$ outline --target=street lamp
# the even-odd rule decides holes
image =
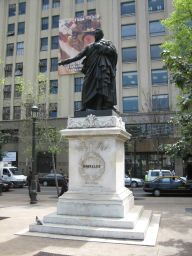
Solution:
[[[36,204],[37,202],[37,182],[35,178],[36,170],[36,159],[35,155],[36,143],[35,131],[36,119],[37,119],[39,110],[37,106],[35,105],[33,105],[31,109],[32,123],[32,168],[31,179],[29,191],[31,201],[29,202],[32,204]]]

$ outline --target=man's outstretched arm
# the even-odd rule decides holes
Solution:
[[[74,57],[72,58],[67,58],[69,59],[59,61],[58,63],[59,67],[61,65],[66,65],[79,60],[83,58],[84,57],[86,52],[86,47],[84,50]]]

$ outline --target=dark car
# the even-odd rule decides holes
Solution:
[[[11,182],[7,181],[1,181],[0,184],[2,192],[6,192],[10,190],[10,188],[14,187],[13,186],[13,184]]]
[[[165,177],[160,177],[148,182],[145,182],[143,188],[144,191],[147,192],[153,193],[154,196],[159,196],[162,194],[174,194],[191,194],[192,196],[192,183],[187,182],[183,179],[181,177],[175,176],[163,176]]]
[[[48,174],[42,177],[39,177],[39,183],[43,185],[44,186],[54,186],[56,185],[55,180],[55,174],[53,173],[49,173],[51,174]],[[64,176],[60,174],[56,174],[59,187],[60,186],[62,186],[64,180]]]

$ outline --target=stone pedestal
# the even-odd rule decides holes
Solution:
[[[68,127],[70,128],[61,131],[62,135],[69,139],[69,191],[59,198],[57,209],[58,214],[74,215],[81,216],[108,217],[124,217],[133,206],[134,201],[132,193],[124,187],[124,142],[129,138],[129,134],[124,130],[122,123],[118,123],[119,119],[115,116],[111,117],[102,117],[98,118],[91,115],[86,118],[74,118],[69,120]]]
[[[126,132],[124,124],[119,116],[108,116],[98,117],[91,114],[86,117],[69,118],[67,129],[62,130],[61,134],[67,138],[69,142],[69,190],[58,199],[57,208],[57,212],[44,217],[44,224],[40,226],[34,225],[30,225],[30,231],[34,231],[46,233],[92,237],[144,240],[148,228],[153,216],[151,211],[145,211],[142,206],[135,206],[132,192],[128,189],[124,187],[124,142],[130,138],[130,135]]]

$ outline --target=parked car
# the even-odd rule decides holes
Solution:
[[[53,186],[57,185],[55,183],[55,174],[53,173],[49,173],[51,174],[48,174],[42,177],[39,177],[39,183],[43,185],[44,186]],[[56,174],[57,176],[58,185],[61,186],[62,186],[64,180],[64,176],[60,174]]]
[[[154,180],[150,181],[144,183],[143,189],[145,192],[149,192],[153,194],[155,196],[159,196],[166,193],[169,194],[169,193],[180,194],[191,194],[192,196],[192,183],[187,182],[180,177],[178,176],[162,176],[164,177],[159,177]]]
[[[137,187],[145,185],[144,184],[144,180],[142,179],[130,177],[127,175],[126,174],[124,179],[125,181],[125,186],[129,186],[133,188]]]
[[[157,169],[153,169],[155,170],[149,170],[147,173],[147,180],[145,181],[150,181],[156,179],[157,177],[164,176],[172,176],[172,172],[169,170]]]

